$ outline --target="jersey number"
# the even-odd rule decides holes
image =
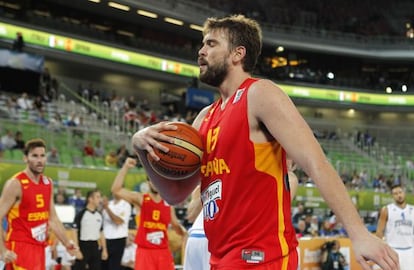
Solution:
[[[160,211],[159,210],[155,210],[152,212],[152,216],[153,220],[154,220],[158,221],[160,218]]]
[[[220,127],[216,127],[218,128],[210,129],[208,130],[207,139],[207,148],[206,146],[207,153],[211,153],[211,151],[213,151],[216,145],[218,139],[218,135],[219,133]]]
[[[37,208],[41,208],[44,207],[45,203],[44,205],[44,201],[43,194],[36,194],[36,206]]]

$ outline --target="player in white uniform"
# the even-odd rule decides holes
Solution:
[[[376,235],[381,238],[384,238],[387,243],[399,254],[400,270],[412,270],[414,266],[414,206],[406,203],[404,189],[399,185],[395,185],[391,188],[391,192],[394,202],[385,206],[381,210],[377,228]]]
[[[203,215],[202,210],[198,215],[192,226],[188,232],[188,239],[186,244],[184,266],[184,270],[210,270],[209,258],[210,260],[210,254],[208,251],[208,242],[204,232],[203,221]]]

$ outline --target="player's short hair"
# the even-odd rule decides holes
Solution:
[[[394,189],[398,188],[402,188],[403,189],[402,185],[400,184],[393,184],[390,189],[391,193]]]
[[[24,155],[27,156],[30,151],[35,148],[40,147],[46,148],[46,144],[45,141],[39,138],[34,138],[36,139],[32,139],[26,142],[25,146],[23,150]]]
[[[262,31],[259,23],[255,20],[251,19],[239,14],[240,15],[234,15],[218,19],[219,18],[208,18],[204,24],[203,35],[215,30],[223,30],[227,32],[230,49],[231,50],[239,46],[245,47],[246,51],[246,55],[243,61],[243,68],[245,72],[252,72],[255,67],[262,48]]]

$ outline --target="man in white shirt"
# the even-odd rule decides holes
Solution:
[[[103,232],[106,240],[106,244],[108,253],[108,260],[105,262],[103,262],[103,270],[120,270],[121,264],[122,255],[126,245],[126,240],[128,236],[128,229],[129,219],[131,215],[131,205],[126,201],[114,195],[112,200],[108,201],[108,199],[104,197],[103,204],[104,209],[103,212]]]

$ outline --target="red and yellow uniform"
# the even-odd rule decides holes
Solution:
[[[297,255],[296,250],[297,242],[294,228],[291,221],[291,211],[290,194],[287,179],[287,173],[285,151],[277,141],[273,141],[262,143],[255,143],[250,140],[250,131],[247,108],[247,95],[251,84],[256,79],[247,79],[231,97],[223,110],[221,100],[216,101],[212,106],[201,124],[200,131],[204,144],[205,150],[201,167],[202,181],[201,190],[203,205],[205,231],[209,242],[212,269],[269,269],[279,269],[284,270],[297,268]]]
[[[173,258],[168,246],[168,233],[167,235],[168,226],[171,221],[171,207],[163,200],[156,202],[151,198],[149,194],[144,194],[140,214],[140,221],[139,226],[135,240],[137,246],[135,265],[136,270],[174,270],[174,263]]]
[[[24,172],[20,172],[13,177],[19,181],[21,186],[21,195],[20,202],[14,204],[7,216],[8,222],[8,227],[6,237],[6,246],[17,254],[17,260],[11,264],[6,265],[6,269],[44,270],[45,260],[44,250],[47,244],[48,226],[51,194],[52,190],[52,184],[50,179],[45,176],[41,175],[39,183],[37,184],[29,179],[29,178]]]

